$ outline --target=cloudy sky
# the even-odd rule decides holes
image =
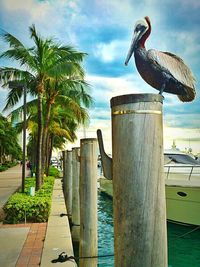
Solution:
[[[91,92],[96,104],[90,111],[90,124],[86,130],[86,137],[96,137],[96,129],[101,128],[104,136],[106,150],[111,153],[111,130],[110,99],[114,96],[129,93],[157,93],[157,91],[146,84],[139,75],[135,67],[134,57],[127,67],[123,66],[129,47],[133,29],[136,21],[148,15],[152,23],[152,32],[146,44],[147,50],[152,48],[164,51],[168,51],[176,54],[183,58],[196,77],[197,97],[192,103],[181,103],[175,95],[164,94],[164,142],[165,148],[170,148],[174,139],[178,148],[184,149],[190,147],[196,152],[200,152],[200,84],[199,80],[200,74],[200,15],[200,2],[195,0],[102,0],[0,0],[0,27],[14,35],[26,45],[31,46],[28,27],[34,23],[37,29],[43,37],[53,36],[63,43],[72,45],[79,50],[88,53],[84,64],[86,72],[86,79],[91,85]],[[6,90],[0,89],[0,111],[6,102]],[[16,63],[0,59],[0,66],[13,66]],[[6,50],[5,44],[0,41],[0,51]],[[79,137],[84,137],[84,130],[80,128]]]

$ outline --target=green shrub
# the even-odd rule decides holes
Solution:
[[[8,169],[8,167],[6,166],[0,166],[0,172],[2,172]]]
[[[18,164],[15,162],[6,162],[8,163],[3,163],[0,167],[0,172],[4,171],[11,167],[15,166]]]
[[[60,173],[60,172],[56,167],[52,166],[50,166],[49,171],[49,176],[51,176],[58,177]]]
[[[5,219],[6,223],[18,223],[26,221],[29,222],[47,222],[50,213],[51,203],[51,198],[53,189],[54,181],[54,177],[45,177],[43,186],[35,194],[35,196],[29,196],[30,188],[31,187],[35,186],[35,178],[26,178],[25,183],[25,193],[18,192],[11,196],[8,201],[4,208],[6,215]]]
[[[10,162],[6,164],[9,168],[12,167],[16,166],[18,163],[16,162]]]

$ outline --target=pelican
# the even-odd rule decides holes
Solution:
[[[126,66],[134,52],[135,61],[137,69],[143,79],[150,85],[159,91],[159,95],[165,92],[176,94],[181,101],[185,102],[189,102],[195,99],[195,79],[191,71],[181,58],[171,53],[158,51],[151,49],[147,51],[145,47],[145,42],[149,36],[151,32],[151,23],[149,17],[146,16],[143,20],[138,21],[135,26],[134,33],[132,41],[125,63]]]

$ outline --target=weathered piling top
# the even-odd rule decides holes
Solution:
[[[110,102],[111,108],[115,106],[127,104],[133,103],[144,102],[158,102],[163,103],[163,97],[159,94],[125,94],[127,95],[122,95],[111,98]]]
[[[96,141],[98,139],[96,138],[82,138],[79,140],[84,141]]]
[[[97,138],[84,138],[80,139],[80,145],[83,146],[81,145],[91,144],[97,141]]]

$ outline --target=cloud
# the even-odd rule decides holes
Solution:
[[[122,55],[121,51],[126,51],[127,47],[125,42],[118,40],[114,40],[108,43],[98,43],[94,49],[94,56],[99,60],[105,62],[103,63],[112,62],[118,60],[120,59],[118,58],[122,58],[123,54]]]
[[[112,149],[111,130],[111,120],[92,120],[90,124],[84,128],[83,126],[79,128],[76,134],[77,134],[77,138],[76,142],[66,144],[66,149],[70,149],[73,147],[79,147],[80,145],[80,139],[85,138],[97,138],[97,130],[100,129],[102,130],[103,139],[105,150],[107,153],[111,153]]]
[[[168,126],[175,127],[182,127],[183,129],[190,128],[194,128],[195,125],[200,125],[200,120],[199,115],[198,113],[194,113],[188,114],[186,112],[184,113],[177,114],[175,113],[171,113],[165,114],[165,121]]]
[[[171,148],[173,141],[175,141],[176,145],[179,149],[184,151],[186,147],[187,148],[192,148],[193,152],[196,153],[200,151],[200,130],[196,128],[186,129],[188,128],[176,127],[169,127],[165,126],[164,129],[164,140],[165,148]]]
[[[180,6],[181,5],[186,8],[192,8],[196,9],[200,8],[200,2],[195,0],[189,0],[191,1],[185,0],[177,0],[177,2]]]
[[[188,63],[190,67],[196,64],[199,59],[196,56],[197,53],[200,53],[200,46],[198,42],[200,35],[193,31],[189,32],[184,30],[173,30],[175,31],[171,31],[167,32],[167,36],[166,40],[164,37],[163,42],[163,46],[165,46],[166,50],[171,48],[171,52],[174,52],[184,60],[187,65]]]
[[[110,101],[111,98],[118,95],[121,95],[133,93],[155,93],[155,90],[147,85],[141,78],[138,74],[133,74],[116,77],[111,77],[92,75],[87,75],[86,79],[92,86],[92,93],[94,98],[99,101]]]
[[[46,1],[28,0],[25,2],[22,0],[14,1],[16,0],[2,0],[1,3],[0,18],[1,16],[0,22],[1,26],[8,32],[14,32],[18,39],[19,38],[25,40],[29,42],[28,27],[34,23],[39,30],[40,33],[45,36],[53,36],[55,35],[59,37],[59,39],[67,41],[71,43],[77,38],[72,34],[69,27],[72,22],[78,11],[77,1],[66,1],[62,0],[56,1]],[[66,22],[66,17],[69,19]]]

